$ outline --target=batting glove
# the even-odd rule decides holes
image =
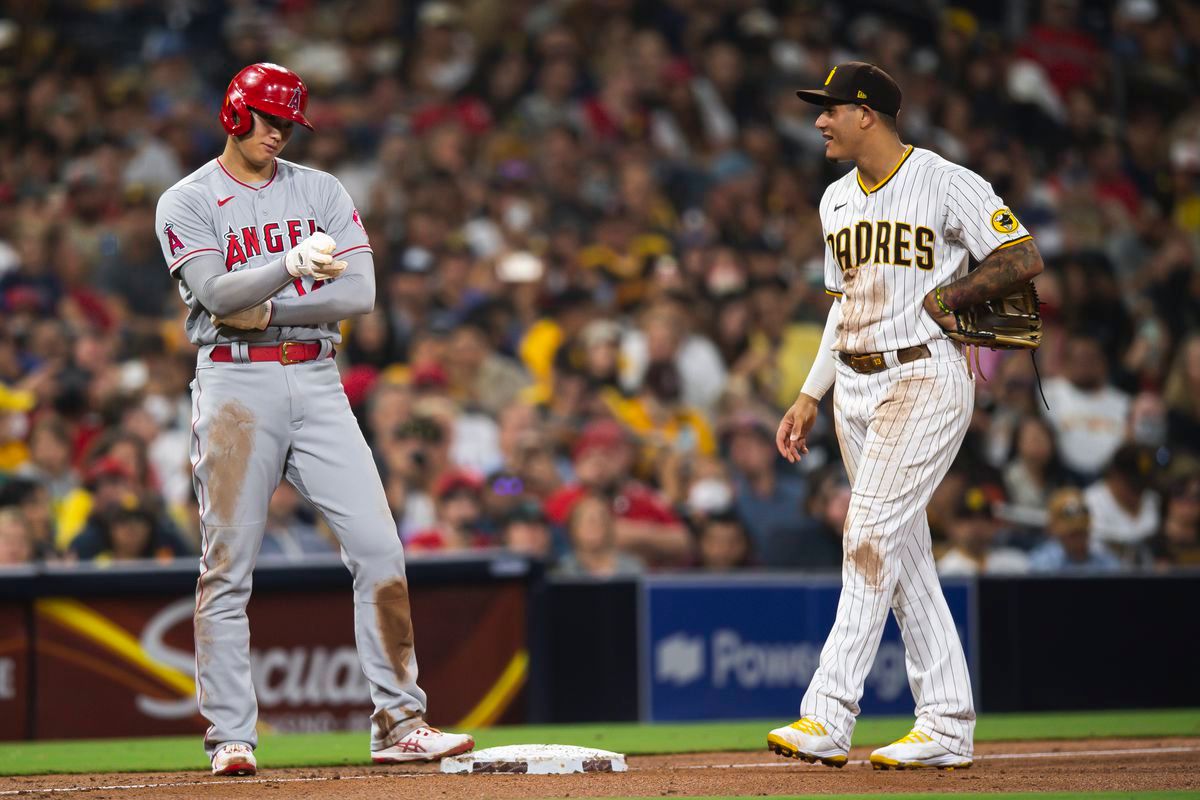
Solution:
[[[287,270],[294,277],[311,277],[322,280],[335,278],[346,269],[347,263],[343,261],[335,261],[332,255],[337,245],[331,236],[318,231],[290,250],[284,259]]]
[[[272,301],[268,300],[260,304],[222,317],[210,315],[211,321],[214,327],[230,327],[242,330],[264,330],[269,324],[273,312]]]

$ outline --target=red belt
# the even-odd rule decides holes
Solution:
[[[286,365],[317,360],[320,356],[322,347],[320,342],[286,342],[276,345],[248,345],[249,362],[276,362]],[[216,345],[211,350],[209,356],[211,361],[218,362],[231,363],[235,361],[231,345]],[[330,347],[329,358],[334,355],[334,348]]]

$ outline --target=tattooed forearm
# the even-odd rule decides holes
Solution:
[[[943,302],[951,309],[960,309],[1002,296],[1041,273],[1043,269],[1043,261],[1033,241],[1028,240],[992,253],[966,276],[943,287],[941,293]]]

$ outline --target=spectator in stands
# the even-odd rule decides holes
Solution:
[[[592,321],[580,332],[584,363],[583,370],[593,391],[608,388],[619,389],[620,373],[620,345],[622,334],[621,326],[615,321],[601,318]]]
[[[86,530],[71,542],[68,554],[72,559],[93,561],[99,563],[145,559],[167,560],[187,554],[187,550],[170,529],[163,524],[152,511],[133,501],[94,512]]]
[[[937,561],[937,569],[940,575],[1019,574],[1029,571],[1028,556],[1016,549],[995,547],[994,542],[998,529],[989,500],[984,491],[977,487],[970,487],[963,495],[955,515],[949,525],[949,539],[952,545]]]
[[[12,507],[0,507],[0,567],[22,565],[32,563],[34,559],[34,552],[32,532],[19,509]]]
[[[780,467],[781,462],[774,444],[774,431],[760,418],[751,414],[742,414],[730,420],[725,427],[723,439],[732,467],[732,477],[736,492],[735,508],[746,524],[757,549],[764,549],[774,530],[793,527],[801,513],[806,493],[806,485],[803,479],[791,472],[784,472]]]
[[[507,514],[501,529],[500,542],[507,550],[549,562],[554,560],[554,542],[548,521],[539,503],[533,500],[527,500],[520,503]]]
[[[1156,561],[1161,564],[1193,567],[1200,566],[1200,473],[1194,471],[1174,479],[1166,497],[1166,507],[1161,535],[1154,541]]]
[[[905,89],[904,139],[978,170],[1012,205],[1054,266],[1039,278],[1047,334],[1039,357],[1059,459],[1074,483],[1091,484],[1126,440],[1147,446],[1164,465],[1200,451],[1200,289],[1194,274],[1200,228],[1200,121],[1195,12],[1188,3],[1043,1],[1024,17],[916,4],[881,4],[849,26],[836,3],[739,4],[731,14],[703,3],[466,3],[429,0],[359,15],[372,31],[322,29],[320,49],[287,54],[321,86],[322,113],[342,121],[299,136],[295,145],[352,189],[381,269],[378,310],[347,325],[337,356],[352,409],[361,412],[402,535],[434,527],[433,483],[454,466],[521,480],[524,492],[545,501],[572,479],[571,453],[589,421],[611,415],[601,390],[619,388],[631,404],[655,397],[651,365],[672,364],[680,380],[680,402],[661,406],[696,410],[695,427],[723,431],[725,419],[791,402],[818,345],[824,309],[819,193],[842,170],[820,158],[822,141],[789,87],[804,75],[821,79],[843,51],[893,70]],[[216,60],[161,56],[162,29],[183,53],[211,49],[213,14],[168,15],[165,4],[71,3],[73,25],[62,25],[54,3],[26,4],[0,73],[0,443],[0,481],[17,468],[43,482],[18,492],[41,558],[79,534],[93,509],[94,465],[113,455],[132,477],[109,474],[103,496],[132,494],[158,517],[163,504],[196,531],[186,459],[195,350],[183,341],[176,282],[153,257],[152,208],[159,191],[202,164],[222,134],[214,106],[232,73],[253,60],[279,57],[271,26],[310,31],[318,3],[234,14]],[[1034,514],[1057,483],[1036,438],[1041,410],[1031,359],[988,353],[968,440],[929,509],[934,537],[943,541],[968,485],[1006,494],[1030,539]],[[669,509],[690,504],[690,487],[719,474],[685,448],[655,447],[654,468],[613,478],[618,541],[656,564],[688,564],[690,538]],[[803,514],[785,491],[795,474],[745,467],[749,448],[724,437],[719,455],[754,511],[804,530]],[[827,409],[817,417],[802,474],[837,458]],[[506,433],[506,410],[523,402],[533,410]],[[127,75],[148,74],[145,92],[126,92]],[[757,544],[762,521],[738,506]],[[1087,329],[1097,342],[1063,333]],[[512,508],[488,505],[500,521]]]
[[[613,414],[643,445],[640,473],[647,474],[657,472],[661,460],[673,453],[685,458],[710,455],[715,452],[714,437],[704,415],[698,410],[682,403],[680,377],[675,363],[671,361],[653,362],[648,366],[640,389],[633,397],[625,398],[614,388],[606,392],[606,400]]]
[[[612,508],[613,502],[603,495],[588,493],[579,497],[571,506],[566,525],[570,551],[560,562],[559,575],[578,577],[584,576],[600,578],[631,577],[640,574],[643,569],[641,561],[617,546],[617,520]]]
[[[1132,400],[1128,425],[1127,441],[1142,446],[1153,453],[1168,444],[1168,411],[1163,399],[1158,393],[1151,391],[1141,391]]]
[[[23,522],[29,529],[35,559],[41,561],[55,561],[60,557],[55,545],[55,528],[53,504],[48,490],[44,484],[26,479],[14,478],[0,484],[0,509],[10,508],[20,512]]]
[[[1091,516],[1093,538],[1105,546],[1128,565],[1147,564],[1150,556],[1149,543],[1160,527],[1160,498],[1152,487],[1155,469],[1153,455],[1143,447],[1128,443],[1118,450],[1105,470],[1103,477],[1085,490],[1084,498]]]
[[[493,417],[512,402],[530,382],[524,371],[515,361],[494,351],[486,329],[477,321],[471,321],[457,327],[451,335],[448,351],[447,370],[457,397],[468,405],[486,412]]]
[[[0,382],[0,474],[17,472],[29,460],[29,450],[25,440],[28,424],[27,414],[35,407],[36,399],[33,394],[27,391],[12,389]]]
[[[1031,359],[1010,356],[1001,362],[999,369],[985,387],[992,396],[993,404],[991,409],[987,437],[986,454],[989,464],[1002,469],[1015,454],[1014,449],[1018,442],[1018,429],[1025,418],[1038,415],[1040,399],[1035,399],[1036,389],[1034,364]]]
[[[1122,563],[1101,544],[1091,538],[1091,518],[1081,492],[1075,488],[1064,488],[1056,491],[1049,497],[1046,530],[1050,540],[1030,552],[1030,567],[1033,572],[1084,571],[1114,571],[1122,569]]]
[[[1058,460],[1052,428],[1042,419],[1033,415],[1022,419],[1015,432],[1014,443],[1011,449],[1015,457],[1008,463],[1003,475],[1007,504],[1005,508],[1006,519],[1014,524],[1038,527],[1044,524],[1048,500],[1051,493],[1066,482],[1066,475]]]
[[[96,513],[104,513],[123,505],[137,504],[138,488],[135,474],[124,461],[105,455],[96,460],[85,472],[83,485],[68,495],[62,502],[56,523],[56,548],[61,552],[67,552],[74,540],[84,532]]]
[[[29,435],[30,458],[16,473],[22,476],[42,483],[48,489],[53,502],[57,503],[77,488],[79,481],[71,462],[71,445],[69,431],[58,417],[48,416],[35,423]]]
[[[796,516],[790,524],[782,524],[772,528],[763,547],[761,561],[764,566],[774,569],[799,569],[836,572],[840,569],[843,559],[842,542],[852,491],[840,464],[824,468],[811,478],[813,490],[804,505],[804,514]]]
[[[715,572],[723,572],[747,567],[754,563],[754,549],[747,530],[736,512],[730,509],[725,511],[708,515],[699,522],[696,531],[696,549],[699,569]]]
[[[461,551],[488,545],[488,540],[484,528],[482,496],[485,486],[482,475],[466,470],[452,469],[438,478],[432,490],[436,509],[436,522],[432,528],[418,532],[408,539],[406,547],[413,552],[430,551]]]
[[[678,475],[676,494],[669,495],[693,527],[697,525],[708,515],[727,512],[734,507],[734,489],[730,481],[727,466],[721,459],[714,457],[688,459]]]
[[[393,436],[402,425],[412,419],[415,396],[410,383],[387,379],[376,382],[371,389],[368,397],[364,422],[369,441],[378,456],[384,441]]]
[[[588,493],[612,498],[612,510],[617,519],[614,525],[615,545],[621,551],[638,557],[651,565],[682,565],[691,557],[691,542],[685,527],[662,498],[648,486],[629,477],[633,463],[634,452],[629,436],[619,424],[611,420],[595,420],[583,429],[573,447],[572,458],[576,481],[559,489],[546,500],[546,513],[552,523],[562,525],[566,523],[576,502]]]
[[[671,360],[677,367],[680,380],[680,396],[685,404],[707,413],[713,409],[726,381],[726,369],[714,344],[707,336],[691,330],[692,318],[682,298],[670,297],[659,301],[641,313],[639,328],[625,336],[622,344],[623,384],[628,391],[640,386],[651,363]]]
[[[416,532],[433,527],[435,520],[435,511],[431,494],[433,477],[446,470],[448,461],[445,432],[437,422],[424,416],[413,416],[392,430],[378,436],[376,443],[376,455],[382,462],[385,487],[393,513],[397,517],[401,536],[406,540]]]
[[[331,536],[322,533],[313,522],[311,509],[307,508],[298,491],[285,479],[279,483],[268,504],[267,520],[259,553],[260,557],[299,562],[312,555],[332,555],[338,552]]]
[[[1124,440],[1130,405],[1130,396],[1109,384],[1107,357],[1098,340],[1085,333],[1074,333],[1067,341],[1062,376],[1046,380],[1045,391],[1049,409],[1047,416],[1056,432],[1059,452],[1066,467],[1085,480],[1098,476]]]
[[[446,434],[449,460],[457,467],[485,474],[502,467],[503,457],[499,445],[499,428],[492,417],[478,409],[458,403],[452,396],[447,371],[438,363],[428,363],[413,369],[412,379],[417,398],[414,408],[417,414],[435,421]]]
[[[1192,333],[1181,345],[1167,380],[1164,398],[1168,407],[1169,439],[1174,446],[1185,446],[1194,453],[1200,453],[1200,418],[1200,333]]]

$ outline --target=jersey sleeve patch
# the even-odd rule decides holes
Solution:
[[[993,213],[991,217],[991,224],[994,230],[999,233],[1007,235],[1016,232],[1020,226],[1020,223],[1008,207],[1002,207]]]
[[[170,256],[174,257],[178,253],[185,249],[185,245],[175,230],[173,223],[167,222],[164,226],[164,233],[170,252]]]

